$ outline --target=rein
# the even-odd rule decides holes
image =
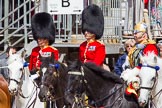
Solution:
[[[92,104],[96,106],[97,108],[96,104],[101,102],[104,101],[109,98],[123,87],[122,84],[121,86],[110,94],[109,94],[106,96],[97,100],[92,102]],[[84,78],[84,71],[82,66],[81,68],[81,72],[79,71],[71,71],[73,72],[69,71],[68,74],[74,75],[83,76]],[[84,82],[86,83],[87,86],[87,82],[87,81],[83,79],[81,80],[84,80],[80,82]],[[120,96],[115,100],[116,101],[112,103],[111,106],[117,101]],[[91,106],[89,105],[88,105],[86,106]],[[69,89],[68,91],[70,91]],[[86,82],[85,82],[85,81],[86,81]]]
[[[8,68],[8,66],[3,66],[1,67],[0,68],[1,69]]]
[[[102,98],[101,98],[91,104],[95,104],[94,105],[98,103],[106,100],[107,99],[108,99],[114,94],[122,88],[123,87],[122,84],[119,88],[112,93]],[[110,105],[112,106],[117,100],[120,96]]]
[[[30,108],[33,105],[33,108],[34,108],[36,102],[37,96],[38,95],[37,89],[39,88],[36,86],[36,84],[33,82],[34,86],[36,86],[36,90],[35,91],[33,90],[33,93],[32,94],[34,94],[36,92],[36,95],[33,101],[31,102],[31,104],[28,106],[29,103],[31,101],[33,95],[31,95],[30,100],[28,102],[25,108]],[[27,106],[28,106],[28,107]]]

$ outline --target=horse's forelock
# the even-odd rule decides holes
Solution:
[[[84,64],[84,68],[86,68],[91,71],[98,76],[99,76],[103,79],[109,80],[115,82],[119,83],[123,83],[123,82],[120,77],[116,75],[111,72],[108,72],[108,71],[104,69],[99,66],[95,65],[94,63],[88,62]]]

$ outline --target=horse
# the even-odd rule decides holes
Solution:
[[[41,79],[41,83],[39,95],[40,100],[44,102],[47,101],[53,101],[51,102],[56,103],[56,106],[54,107],[61,108],[65,107],[66,103],[64,97],[64,93],[67,82],[66,75],[67,77],[67,68],[64,64],[59,62],[59,61],[54,60],[54,56],[52,53],[51,57],[40,57],[41,62],[42,62],[40,70]]]
[[[65,97],[68,102],[73,106],[77,108],[83,108],[86,106],[95,107],[97,108],[101,107],[110,108],[139,108],[138,103],[136,99],[133,95],[127,96],[125,94],[125,84],[123,80],[118,76],[111,72],[109,72],[105,70],[100,67],[95,65],[94,63],[90,63],[90,62],[82,64],[80,61],[76,60],[69,64],[68,65],[68,82],[65,93]],[[88,104],[87,106],[87,102],[83,102],[87,99],[82,98],[82,94],[86,94],[88,97]]]
[[[45,105],[41,102],[40,101],[38,97],[37,99],[38,95],[39,89],[33,80],[29,77],[30,75],[29,69],[28,68],[23,57],[19,54],[13,54],[11,52],[7,62],[9,71],[9,83],[8,88],[10,92],[10,94],[14,96],[15,97],[14,101],[14,105],[13,108],[28,108],[32,107],[39,108],[43,108],[44,106]]]
[[[11,101],[11,97],[8,89],[8,83],[1,74],[0,77],[0,108],[10,108],[11,104],[10,99]]]
[[[139,77],[141,81],[140,91],[140,95],[138,101],[141,107],[146,106],[147,103],[149,107],[150,108],[162,108],[162,82],[162,59],[156,55],[155,56],[154,52],[148,52],[148,54],[146,55],[141,55],[140,59],[142,64],[141,65],[141,69],[139,73]],[[160,67],[160,71],[159,69]]]

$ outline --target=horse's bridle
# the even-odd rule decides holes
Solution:
[[[15,83],[18,85],[18,89],[17,93],[23,98],[27,98],[30,96],[26,96],[23,94],[21,89],[22,83],[25,77],[25,69],[23,69],[29,65],[24,65],[22,66],[24,67],[20,68],[20,72],[21,72],[20,78],[16,79],[12,78],[9,77],[9,85],[11,81],[17,82]],[[15,61],[14,59],[13,63]],[[34,85],[36,86],[35,83]],[[11,62],[10,64],[12,64]],[[25,63],[26,63],[26,62],[25,61]]]
[[[51,89],[53,89],[53,86],[49,85],[46,83],[42,81],[41,82],[41,87],[42,85],[47,87],[48,89],[47,94],[45,94],[53,97],[50,97],[51,99],[50,100],[57,100],[61,98],[64,98],[62,97],[61,97],[57,99],[54,98],[56,97],[52,96],[51,92]],[[52,71],[52,75],[57,78],[59,77],[59,72],[58,67],[59,69],[59,64],[55,64],[51,63],[53,64],[50,63],[49,65],[50,67],[55,68],[56,71]],[[45,72],[44,74],[43,72],[42,80],[43,80]],[[47,67],[46,66],[46,68],[47,68]],[[46,69],[46,71],[47,71],[47,70]],[[51,72],[50,71],[50,73],[51,73]]]
[[[82,77],[79,82],[80,82],[80,84],[86,83],[85,84],[87,83],[87,80],[85,80],[84,75],[84,70],[82,66],[81,67],[81,71],[69,71],[68,74],[70,75],[81,76]],[[72,90],[67,90],[70,92]]]
[[[18,92],[17,93],[23,98],[28,98],[30,96],[25,96],[22,92],[21,88],[22,84],[22,81],[24,77],[25,72],[24,68],[24,66],[21,70],[22,73],[19,79],[21,80],[19,82],[18,80],[11,78],[9,78],[9,84],[11,80],[12,81],[16,82],[16,83],[18,86]],[[35,84],[35,86],[36,86],[36,85]]]
[[[155,69],[156,73],[155,80],[154,81],[154,85],[153,83],[152,87],[146,87],[140,86],[140,89],[145,89],[150,91],[151,93],[153,89],[157,83],[158,73],[157,71],[159,70],[159,66],[157,69],[157,66],[143,65],[140,66],[143,67],[148,67],[154,69]],[[149,97],[149,101],[150,99],[149,103],[152,102],[153,106],[156,108],[155,103],[154,105],[153,100],[159,93],[160,95],[161,90],[162,91],[161,89],[158,93],[153,96],[151,94]],[[148,106],[149,106],[149,105],[148,104]]]
[[[85,80],[84,75],[84,71],[82,65],[81,67],[81,71],[69,71],[68,74],[71,75],[80,76],[81,78],[79,82],[82,86],[85,85],[87,85],[87,80]],[[74,97],[74,103],[72,104],[77,104],[80,105],[78,104],[82,105],[84,105],[80,103],[82,103],[82,94],[77,91],[78,93],[75,92]],[[66,90],[71,93],[73,91],[70,89]],[[85,101],[86,101],[86,100],[85,99]]]
[[[12,81],[16,82],[16,84],[20,86],[21,82],[22,78],[23,80],[24,72],[24,68],[21,68],[21,73],[22,73],[20,77],[21,78],[17,78],[21,80],[19,81],[13,78],[9,78],[9,84],[11,80]]]
[[[158,74],[157,70],[158,72],[158,69],[156,69],[156,66],[146,65],[141,65],[141,67],[148,67],[154,69],[155,69],[156,73],[156,78],[155,76],[154,85],[153,83],[152,87],[146,87],[140,86],[140,89],[146,89],[151,91],[154,87],[155,86],[157,81]]]

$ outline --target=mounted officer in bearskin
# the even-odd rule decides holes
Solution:
[[[36,42],[37,40],[38,46],[32,49],[32,52],[30,56],[29,71],[30,69],[31,74],[35,74],[31,76],[34,79],[38,77],[39,77],[39,72],[41,64],[40,56],[44,57],[48,57],[52,56],[53,53],[54,55],[54,59],[57,60],[59,59],[59,52],[55,47],[51,46],[55,41],[55,27],[52,16],[49,14],[45,12],[43,12],[35,14],[32,18],[31,24],[33,37]],[[37,75],[36,73],[37,71]]]
[[[109,71],[111,70],[104,64],[104,63],[106,52],[104,43],[99,40],[103,35],[104,27],[104,17],[101,9],[96,5],[92,4],[93,5],[90,5],[86,8],[83,10],[82,15],[82,33],[83,33],[86,40],[80,44],[79,51],[79,60],[83,63],[91,62]]]

